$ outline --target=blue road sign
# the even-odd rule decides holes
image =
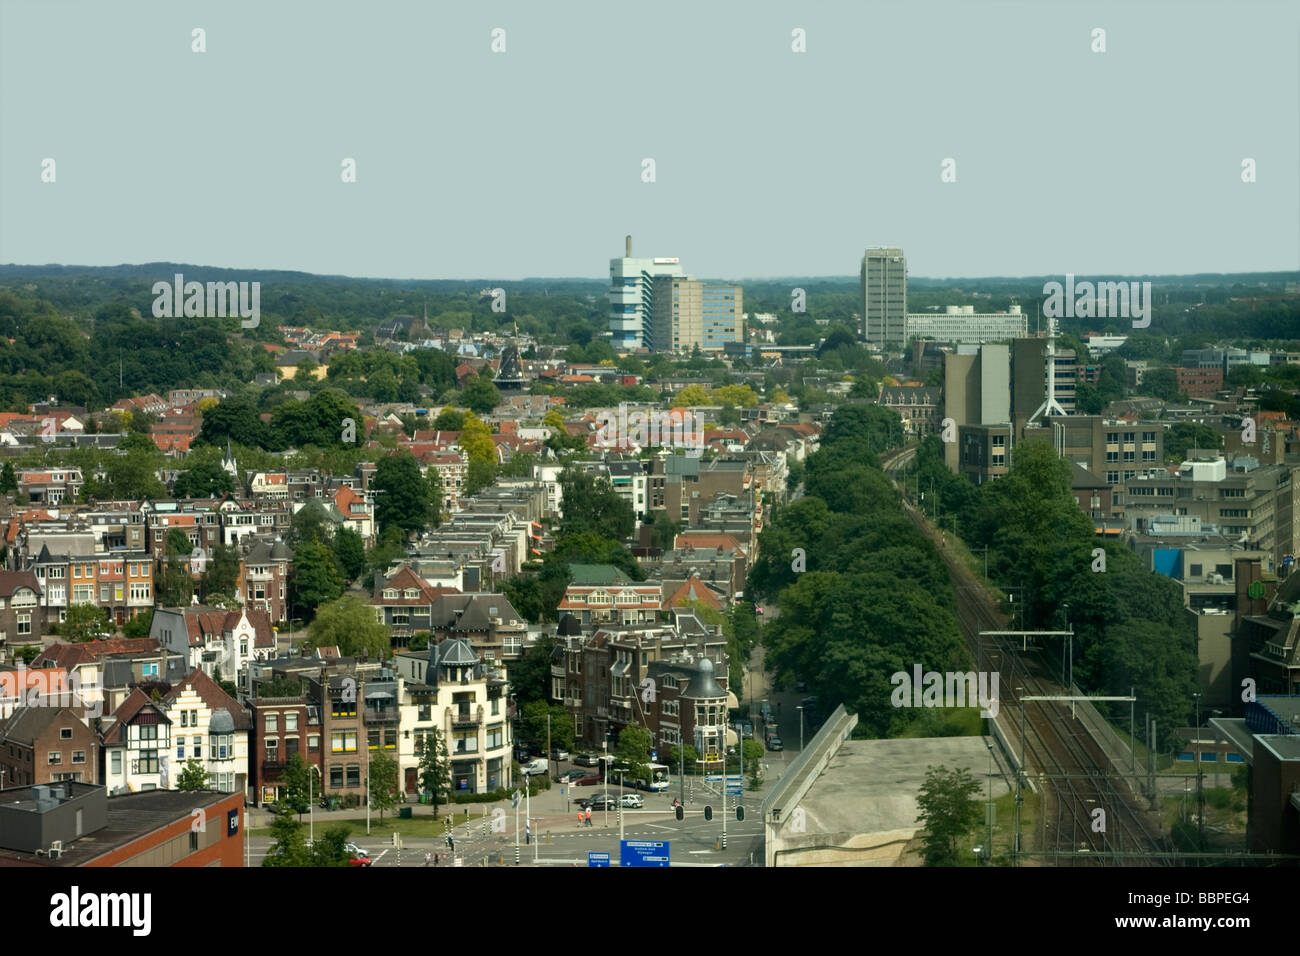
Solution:
[[[610,867],[610,854],[606,852],[588,852],[588,867]]]
[[[1294,554],[1287,554],[1282,557],[1282,563],[1284,566],[1288,566],[1295,562]]]
[[[620,865],[626,867],[668,867],[670,856],[670,842],[642,841],[632,841],[622,840],[620,844]]]
[[[741,795],[743,791],[743,787],[736,787],[728,786],[726,791],[728,795]]]
[[[657,760],[657,750],[651,749],[650,756],[652,760]]]

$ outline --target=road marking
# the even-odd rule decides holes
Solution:
[[[386,854],[390,848],[386,848],[386,849],[380,852],[378,856],[373,858],[375,861],[382,859]]]
[[[706,854],[714,852],[715,851],[703,850],[697,850],[693,851],[688,851],[689,854],[695,855]]]
[[[677,828],[664,825],[651,824],[647,824],[647,827],[652,827],[656,829],[667,830],[673,830]]]

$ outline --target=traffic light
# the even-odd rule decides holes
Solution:
[[[682,805],[678,804],[675,809],[675,815],[677,820],[680,821],[684,819],[684,809]]]
[[[713,812],[711,806],[706,805],[704,808],[704,817],[706,821],[711,821],[713,817]]]
[[[736,817],[737,821],[744,821],[744,810],[743,806],[737,806],[736,811]]]

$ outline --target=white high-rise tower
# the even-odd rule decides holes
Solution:
[[[678,257],[633,258],[631,254],[631,235],[626,237],[625,257],[610,260],[611,287],[609,291],[611,344],[616,351],[629,351],[641,348],[654,348],[652,323],[654,288],[653,279],[661,276],[680,277],[684,276]]]

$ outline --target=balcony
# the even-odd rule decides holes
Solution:
[[[396,724],[399,720],[399,714],[396,708],[366,708],[364,714],[364,722],[368,724]]]
[[[451,721],[453,727],[469,727],[481,725],[483,721],[483,712],[481,707],[476,710],[459,710],[451,712]]]

